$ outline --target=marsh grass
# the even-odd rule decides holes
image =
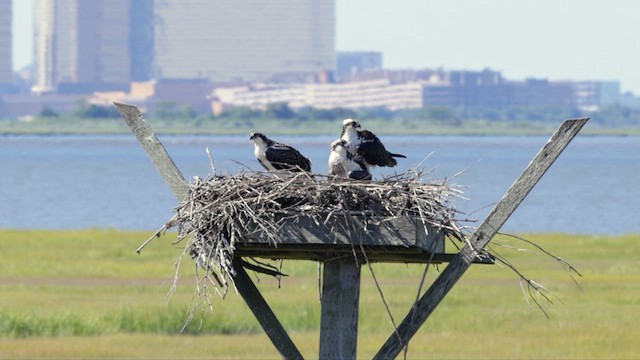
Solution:
[[[175,295],[167,299],[178,249],[160,238],[138,256],[134,249],[150,234],[146,232],[121,232],[109,230],[43,231],[0,230],[0,358],[69,358],[110,357],[145,358],[161,356],[165,358],[279,358],[277,353],[240,297],[231,291],[225,300],[214,298],[214,313],[195,318],[184,333],[180,333],[190,306],[194,289],[193,270],[185,265]],[[612,237],[548,234],[525,236],[572,263],[584,276],[579,279],[581,290],[561,267],[548,257],[504,249],[498,249],[532,278],[550,288],[561,299],[548,307],[549,319],[525,301],[517,279],[509,270],[494,266],[474,265],[453,289],[415,337],[409,348],[408,358],[635,358],[639,357],[640,317],[640,244],[636,235]],[[251,275],[278,317],[306,357],[316,358],[320,312],[317,284],[317,263],[287,260],[282,270],[290,276],[280,282],[268,276]],[[360,307],[359,357],[370,358],[394,330],[370,274],[365,266],[363,273]],[[415,299],[423,267],[418,265],[374,264],[373,268],[396,322],[402,319]],[[495,241],[519,246],[517,240],[500,236]],[[429,269],[428,283],[437,275],[437,269]]]

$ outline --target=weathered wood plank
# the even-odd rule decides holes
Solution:
[[[114,104],[133,132],[162,176],[168,184],[179,201],[185,200],[189,193],[189,188],[178,168],[170,157],[150,126],[145,120],[136,106],[118,103]],[[235,265],[236,275],[234,281],[236,288],[250,308],[276,348],[285,359],[302,359],[302,356],[266,302],[238,260]]]
[[[303,359],[301,354],[262,296],[238,259],[234,260],[234,268],[236,272],[234,279],[235,284],[238,291],[245,301],[252,312],[263,328],[265,332],[284,359]]]
[[[419,219],[405,218],[397,218],[380,223],[384,218],[372,217],[368,218],[354,217],[348,221],[342,217],[332,218],[322,224],[317,223],[310,217],[300,216],[295,218],[282,220],[279,230],[275,235],[278,242],[276,246],[284,244],[294,245],[347,245],[382,246],[404,248],[415,247],[436,253],[444,253],[444,233],[428,225],[424,227]],[[245,235],[239,244],[245,245],[258,244],[270,244],[271,240],[262,231],[258,230]]]
[[[396,333],[392,334],[376,355],[374,359],[392,359],[396,357],[434,310],[471,264],[476,256],[489,242],[517,207],[588,120],[588,118],[566,120],[552,136],[490,213],[470,239],[471,246],[465,245],[427,291],[414,306],[399,326]]]
[[[321,305],[321,321],[319,355],[319,359],[355,359],[357,346],[359,298],[361,267],[351,255],[341,259],[325,262],[324,267]]]
[[[179,201],[184,201],[187,197],[190,190],[184,178],[148,123],[145,121],[143,116],[136,106],[114,102],[115,106],[142,146],[151,160],[171,189]]]
[[[340,256],[354,256],[354,251],[358,260],[365,261],[365,258],[359,246],[354,247],[347,245],[299,245],[283,244],[276,247],[266,244],[238,244],[236,247],[236,255],[243,257],[248,257],[272,259],[308,260],[322,262]],[[413,247],[406,248],[398,247],[374,246],[363,246],[366,255],[366,259],[370,262],[407,263],[427,263],[438,264],[444,262],[450,262],[456,254],[450,254],[438,253],[432,254],[419,248]],[[491,257],[481,256],[474,259],[474,263],[487,264],[492,264],[494,263]]]

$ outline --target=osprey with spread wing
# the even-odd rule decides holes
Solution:
[[[345,142],[347,150],[354,154],[361,156],[364,160],[368,170],[373,166],[395,167],[397,164],[396,158],[406,158],[406,156],[399,154],[389,152],[375,134],[367,130],[358,130],[362,127],[358,121],[351,119],[344,119],[343,124],[342,131],[340,136]]]

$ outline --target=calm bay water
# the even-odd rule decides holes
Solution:
[[[105,228],[155,230],[171,217],[176,200],[132,134],[106,136],[0,136],[0,228],[74,229],[94,227]],[[640,137],[589,137],[578,135],[507,222],[502,231],[515,232],[563,232],[581,234],[611,234],[640,233]],[[396,169],[380,169],[374,174],[376,178],[415,166],[432,153],[422,166],[427,169],[434,168],[428,177],[436,179],[449,178],[464,170],[450,182],[464,186],[464,198],[457,201],[457,207],[473,219],[482,220],[548,139],[548,137],[443,137],[381,136],[385,144],[391,151],[407,155]],[[253,147],[247,136],[160,136],[161,141],[188,180],[195,176],[206,177],[212,171],[204,148],[208,146],[213,155],[218,173],[234,173],[244,168],[257,170],[261,168],[253,157]],[[295,146],[312,160],[314,172],[326,173],[330,136],[309,137],[277,137],[276,140]]]

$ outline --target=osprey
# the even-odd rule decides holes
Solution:
[[[350,153],[346,147],[346,142],[340,138],[331,143],[331,152],[329,158],[329,175],[359,180],[371,180],[372,176],[368,171],[364,159],[358,155]]]
[[[290,146],[273,141],[268,138],[263,134],[259,132],[253,132],[250,138],[254,144],[254,155],[261,165],[268,171],[280,170],[301,171],[311,171],[311,165],[310,160],[302,155],[297,150]]]
[[[342,131],[340,138],[344,140],[348,151],[361,156],[364,160],[368,169],[373,166],[381,166],[392,167],[397,165],[396,157],[406,158],[406,156],[389,152],[375,134],[367,130],[358,130],[361,126],[358,121],[351,119],[344,119]]]

